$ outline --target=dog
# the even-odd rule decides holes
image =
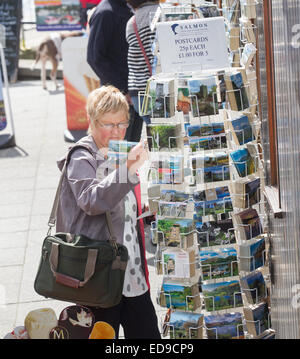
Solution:
[[[54,82],[56,90],[58,89],[57,76],[57,71],[59,62],[62,58],[61,51],[61,45],[63,40],[70,37],[76,37],[83,36],[83,32],[77,31],[79,32],[58,33],[54,33],[44,39],[40,44],[37,50],[36,55],[35,61],[30,70],[34,70],[38,62],[41,61],[41,78],[43,89],[47,90],[46,79],[46,62],[49,61],[52,63],[52,69],[50,75],[51,80]]]

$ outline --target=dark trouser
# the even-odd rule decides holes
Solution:
[[[125,140],[132,142],[139,142],[141,138],[141,134],[143,125],[143,120],[135,110],[133,106],[130,106],[130,123],[125,135]]]
[[[121,324],[124,331],[125,339],[159,339],[161,338],[158,326],[157,315],[156,317],[155,309],[152,302],[149,291],[142,295],[135,297],[128,297],[122,296],[121,302],[116,306],[109,308],[89,307],[95,315],[95,321],[104,321],[110,324],[114,329],[116,333],[116,338],[118,338],[119,332],[119,325]]]

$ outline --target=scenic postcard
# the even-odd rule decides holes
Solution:
[[[138,142],[132,142],[124,140],[119,141],[115,140],[110,140],[109,143],[108,147],[109,151],[124,154],[122,153],[127,154],[132,148],[138,144]]]
[[[197,183],[205,183],[210,182],[225,181],[230,179],[229,164],[229,159],[227,153],[222,151],[223,152],[218,152],[214,153],[197,155],[191,156],[191,160],[192,172],[195,179]]]
[[[241,277],[240,278],[240,282],[242,290],[245,294],[248,302],[250,304],[257,304],[263,300],[266,296],[266,286],[264,278],[260,270],[257,270],[245,276]]]
[[[248,243],[242,244],[239,247],[240,250],[239,255],[239,265],[240,271],[244,271],[249,272],[254,270],[265,265],[265,240],[266,239],[262,238],[258,240],[256,240],[252,243]]]
[[[185,217],[187,212],[187,203],[179,202],[165,202],[159,201],[158,204],[158,213],[160,216],[171,217]]]
[[[233,219],[240,235],[241,240],[248,240],[257,236],[261,234],[262,232],[262,226],[259,215],[258,214],[256,209],[250,208],[238,213],[233,215]]]
[[[245,177],[255,172],[255,163],[247,148],[242,148],[237,150],[230,153],[230,156],[237,171],[240,177]]]
[[[175,311],[171,312],[169,321],[168,326],[169,327],[170,339],[202,339],[203,335],[203,314],[193,313],[191,312]]]
[[[248,116],[244,115],[240,117],[229,121],[229,123],[234,131],[232,131],[233,137],[237,145],[242,145],[249,142],[255,140],[255,139],[251,124],[250,124]]]
[[[157,229],[158,241],[165,244],[165,246],[172,247],[189,247],[193,245],[193,233],[191,233],[194,229],[194,221],[191,219],[167,218],[169,219],[157,219]]]
[[[223,198],[210,201],[195,202],[195,211],[198,217],[199,216],[203,216],[215,214],[226,213],[231,212],[233,211],[233,207],[232,202],[230,197],[226,197],[228,198]]]
[[[189,193],[188,195],[187,193],[175,190],[164,190],[162,189],[160,193],[160,198],[162,201],[169,202],[183,202],[188,201],[189,197]]]
[[[201,184],[202,183],[209,183],[214,182],[225,181],[230,180],[230,174],[229,167],[227,166],[214,166],[216,167],[198,168],[193,171],[194,176],[197,183]]]
[[[191,150],[191,152],[196,152],[204,150],[209,150],[227,148],[227,139],[225,134],[221,135],[205,137],[201,137],[197,138],[198,137],[193,137],[189,138],[189,146]]]
[[[178,13],[180,12],[174,13],[170,13],[164,12],[163,15],[163,21],[169,21],[186,20],[192,19],[194,18],[194,14],[191,12],[186,12]],[[170,10],[169,8],[168,10]]]
[[[207,338],[210,339],[244,339],[243,321],[242,314],[238,312],[236,313],[229,313],[214,315],[205,316],[204,319],[206,328]]]
[[[238,270],[237,253],[236,249],[232,247],[213,250],[199,250],[200,263],[202,274],[202,279],[206,280],[236,276],[239,274]]]
[[[218,111],[217,92],[217,86],[215,77],[210,77],[208,78],[196,79],[192,79],[188,80],[189,91],[191,100],[192,110],[193,116],[196,117],[216,115],[220,112]]]
[[[222,199],[226,197],[230,197],[230,194],[228,186],[224,186],[222,187],[218,187],[205,190],[201,191],[195,191],[193,194],[193,200],[196,201],[208,201],[213,200]]]
[[[173,116],[175,112],[174,91],[174,79],[167,79],[161,80],[151,79],[148,88],[150,99],[146,95],[146,105],[143,104],[145,112],[154,118],[169,118]]]
[[[162,290],[160,296],[160,305],[164,307],[176,309],[180,309],[184,310],[193,311],[200,307],[200,300],[198,284],[191,285],[178,282],[179,283],[164,280],[162,286]]]
[[[202,223],[198,221],[195,221],[195,224],[197,232],[197,239],[201,249],[202,248],[213,246],[232,244],[236,243],[235,233],[233,229],[233,223],[231,219],[227,219],[223,220],[206,222]]]
[[[136,146],[139,142],[132,142],[124,140],[119,141],[115,140],[110,140],[109,142],[107,155],[108,161],[110,161],[116,164],[120,164],[120,160],[122,162],[127,159],[128,154],[132,148]]]
[[[231,308],[243,306],[241,291],[239,281],[233,280],[235,281],[227,281],[215,283],[202,283],[202,290],[204,297],[205,307],[207,311],[214,311]]]
[[[187,128],[187,133],[188,137],[204,137],[218,135],[225,134],[224,126],[224,122],[213,122],[213,123],[194,125],[188,125]]]
[[[172,124],[148,124],[146,127],[147,139],[148,143],[149,151],[156,150],[160,151],[163,150],[167,151],[171,149],[176,149],[181,147],[181,126]]]
[[[246,203],[248,207],[255,204],[260,202],[260,185],[261,183],[260,178],[258,178],[254,180],[245,184],[245,189]]]
[[[261,334],[266,330],[269,329],[269,312],[268,303],[264,302],[257,305],[243,308],[246,324],[248,332],[255,337]]]
[[[225,79],[226,87],[227,92],[231,108],[231,110],[236,111],[242,111],[246,109],[250,106],[247,92],[244,83],[243,77],[241,72],[238,72],[234,74],[225,75]]]

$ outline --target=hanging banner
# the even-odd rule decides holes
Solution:
[[[5,43],[4,50],[7,69],[8,77],[11,82],[16,82],[17,79],[18,63],[19,58],[20,28],[22,12],[22,0],[0,0],[0,24],[4,26],[5,32]]]
[[[157,32],[161,59],[162,71],[167,73],[171,72],[196,71],[225,68],[230,66],[229,63],[224,20],[223,16],[213,18],[195,19],[157,23]]]
[[[88,128],[88,124],[86,114],[86,100],[89,93],[94,89],[100,87],[100,83],[99,79],[89,65],[86,60],[88,37],[72,37],[64,40],[62,44],[63,74],[64,78],[67,124],[68,131],[84,131],[84,135]]]
[[[35,0],[36,18],[36,27],[38,31],[51,31],[72,30],[81,30],[80,19],[80,0]]]

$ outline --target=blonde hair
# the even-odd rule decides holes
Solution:
[[[110,112],[115,113],[123,110],[127,120],[129,120],[129,106],[125,96],[121,92],[120,90],[113,86],[109,85],[107,86],[103,86],[94,90],[89,94],[87,99],[86,110],[91,122],[93,122],[103,115]]]

